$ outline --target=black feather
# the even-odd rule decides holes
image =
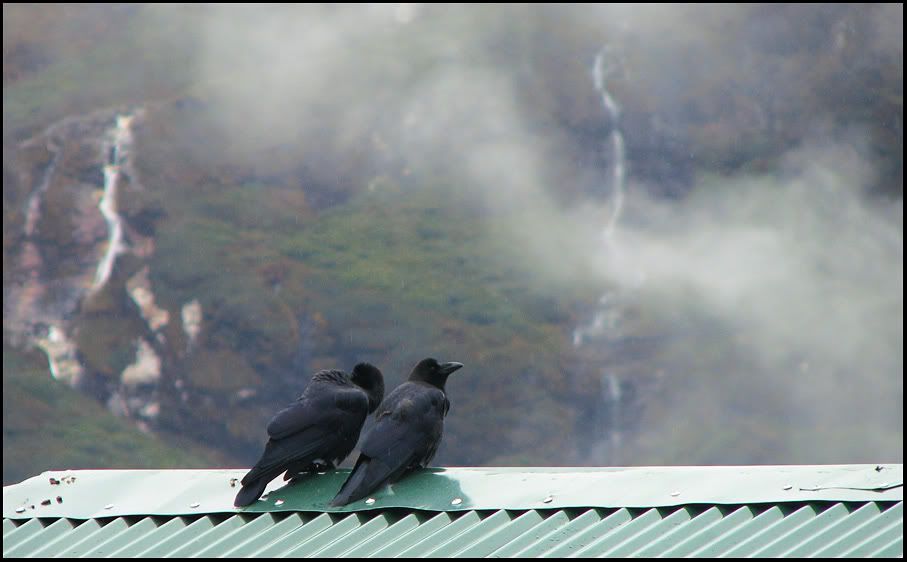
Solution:
[[[269,423],[267,429],[269,440],[260,459],[241,481],[242,487],[235,499],[234,505],[239,508],[252,504],[259,498],[270,481],[287,470],[287,480],[303,472],[332,468],[346,457],[354,448],[363,424],[374,403],[382,401],[384,389],[383,377],[378,369],[368,364],[356,365],[353,378],[337,370],[318,371],[296,402],[276,414]]]
[[[463,365],[456,363],[439,364],[435,359],[426,359],[417,364],[411,373],[408,381],[396,388],[381,405],[376,412],[376,423],[365,437],[357,463],[339,492],[331,502],[332,506],[341,506],[364,497],[388,483],[396,482],[410,471],[428,466],[438,450],[443,431],[443,421],[449,409],[449,403],[444,390],[447,377]]]

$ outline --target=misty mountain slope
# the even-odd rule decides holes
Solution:
[[[69,7],[65,6],[43,7],[24,5],[6,5],[4,9],[4,145],[13,136],[20,140],[35,128],[44,127],[67,116],[82,114],[112,106],[166,98],[184,90],[191,81],[191,67],[173,64],[175,54],[191,47],[191,36],[178,21],[162,27],[153,10],[147,7],[122,5]],[[15,62],[7,59],[14,53],[24,53]],[[184,25],[192,26],[191,17]]]
[[[684,204],[652,205],[656,227],[628,226],[622,236],[629,255],[581,257],[591,245],[564,246],[584,233],[566,217],[529,207],[476,204],[474,179],[417,170],[395,180],[385,176],[340,204],[316,212],[302,197],[289,201],[286,187],[251,167],[233,173],[250,177],[244,187],[200,174],[192,189],[157,178],[156,169],[185,169],[186,178],[194,177],[190,146],[166,167],[150,165],[181,142],[176,138],[155,138],[150,127],[140,153],[150,158],[139,168],[162,210],[156,226],[158,250],[151,269],[162,300],[176,303],[201,294],[215,330],[204,336],[214,357],[230,349],[262,378],[252,388],[265,400],[294,388],[292,368],[320,368],[364,357],[404,373],[410,354],[422,349],[448,350],[476,368],[450,389],[462,395],[463,419],[452,418],[443,458],[455,463],[601,462],[613,455],[603,443],[616,422],[622,427],[625,459],[648,462],[750,463],[778,459],[848,462],[889,439],[854,441],[834,452],[826,446],[849,432],[858,434],[875,423],[859,414],[828,416],[804,399],[813,383],[834,397],[823,376],[864,363],[863,382],[849,396],[874,401],[896,364],[884,317],[871,315],[877,305],[863,293],[880,266],[880,298],[897,307],[896,279],[884,264],[894,247],[873,240],[885,234],[885,222],[869,227],[869,216],[837,183],[852,154],[805,154],[790,178],[706,179]],[[639,289],[625,290],[616,307],[616,321],[598,344],[572,353],[568,337],[583,315],[576,299],[594,299],[602,266],[617,286],[634,284],[632,272],[640,267],[650,279]],[[846,347],[829,330],[817,330],[823,314],[838,328],[858,322],[870,330]],[[565,238],[549,247],[513,243],[515,234],[533,236],[532,231]],[[810,295],[854,301],[834,318]],[[185,375],[199,388],[215,389],[206,379],[218,372],[183,367]],[[812,199],[813,183],[836,194],[823,209]],[[610,397],[607,379],[595,365],[621,380],[621,399]],[[875,346],[874,359],[861,359],[857,346]],[[192,129],[194,109],[174,120]],[[831,232],[849,214],[853,228]],[[850,248],[862,246],[863,258],[854,258]],[[837,240],[828,247],[810,241]],[[879,416],[892,413],[887,401]],[[840,352],[826,358],[828,346]]]
[[[93,399],[53,381],[46,367],[46,360],[37,353],[24,354],[4,345],[3,368],[4,485],[15,483],[44,471],[57,469],[132,468],[201,468],[229,464],[228,460],[217,451],[194,444],[187,448],[185,440],[172,435],[156,436],[143,433],[112,414]]]
[[[150,264],[152,282],[164,307],[198,295],[206,312],[206,330],[199,344],[211,358],[233,353],[232,365],[246,365],[260,375],[260,383],[242,383],[266,404],[298,389],[305,372],[341,365],[353,360],[368,360],[382,365],[391,380],[407,370],[412,357],[424,353],[462,358],[474,364],[474,376],[463,380],[453,394],[482,394],[483,401],[463,400],[463,422],[451,421],[450,440],[475,443],[458,447],[457,462],[483,462],[497,454],[514,454],[524,447],[508,441],[493,448],[475,440],[487,425],[498,425],[498,415],[517,419],[526,402],[507,400],[514,394],[544,398],[548,385],[558,386],[559,349],[571,308],[522,283],[524,272],[497,253],[481,210],[444,188],[405,189],[386,177],[345,203],[317,213],[280,184],[251,183],[234,187],[203,176],[192,188],[174,183],[154,170],[187,168],[185,178],[192,178],[192,162],[186,159],[158,168],[156,162],[180,140],[155,138],[150,127],[139,137],[143,183],[162,210],[155,226],[157,250]],[[217,387],[212,379],[217,373],[187,358],[176,365],[185,382],[229,401],[238,388]],[[484,401],[500,395],[501,407],[489,412]],[[542,413],[538,422],[564,423]],[[522,377],[529,377],[540,388],[522,385]],[[226,438],[254,440],[244,434]],[[255,415],[263,415],[264,409],[256,406]],[[193,122],[187,114],[178,122]]]
[[[82,374],[60,377],[118,414],[124,425],[142,422],[168,440],[175,434],[251,463],[259,451],[262,427],[315,370],[372,361],[393,379],[426,354],[465,362],[449,386],[453,407],[437,461],[442,464],[663,464],[893,461],[902,458],[903,334],[902,7],[871,5],[675,7],[449,6],[139,6],[105,9],[4,5],[4,337],[18,346],[54,348]],[[115,185],[117,224],[101,206]],[[114,224],[122,226],[123,252],[112,252]],[[101,263],[113,264],[108,280],[97,290]]]

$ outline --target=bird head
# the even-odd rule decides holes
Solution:
[[[383,399],[385,389],[383,376],[380,370],[376,367],[368,363],[363,362],[356,365],[352,370],[351,381],[358,386],[364,389],[368,396],[370,413],[376,409]]]
[[[428,383],[443,390],[448,376],[457,370],[463,367],[463,363],[455,362],[439,363],[435,358],[426,358],[417,363],[413,369],[409,377],[409,381],[420,381]]]

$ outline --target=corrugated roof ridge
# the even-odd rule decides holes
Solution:
[[[185,515],[278,512],[349,512],[393,508],[433,511],[576,508],[645,508],[700,504],[707,505],[773,504],[810,501],[901,501],[903,497],[903,464],[878,465],[756,466],[573,468],[455,468],[431,469],[415,473],[387,489],[376,491],[369,502],[367,498],[338,509],[327,505],[349,471],[341,470],[306,477],[300,482],[285,486],[279,478],[271,482],[266,498],[241,511],[232,506],[237,479],[246,472],[242,469],[184,470],[107,470],[51,471],[3,489],[4,518],[57,517],[79,518],[155,515]]]
[[[866,501],[849,503],[809,502],[770,507],[755,515],[749,507],[691,506],[649,508],[589,509],[576,513],[572,509],[466,511],[461,513],[408,513],[400,509],[345,513],[308,513],[212,514],[191,516],[106,517],[81,521],[33,518],[16,523],[4,519],[4,556],[136,556],[144,553],[165,556],[337,556],[435,555],[453,557],[591,555],[662,556],[794,555],[813,556],[824,554],[863,556],[898,556],[903,554],[903,502]]]

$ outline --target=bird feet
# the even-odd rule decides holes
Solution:
[[[294,469],[288,470],[284,476],[284,480],[294,483],[302,479],[306,476],[314,473],[323,472],[335,469],[334,464],[328,461],[317,461],[301,469]]]

